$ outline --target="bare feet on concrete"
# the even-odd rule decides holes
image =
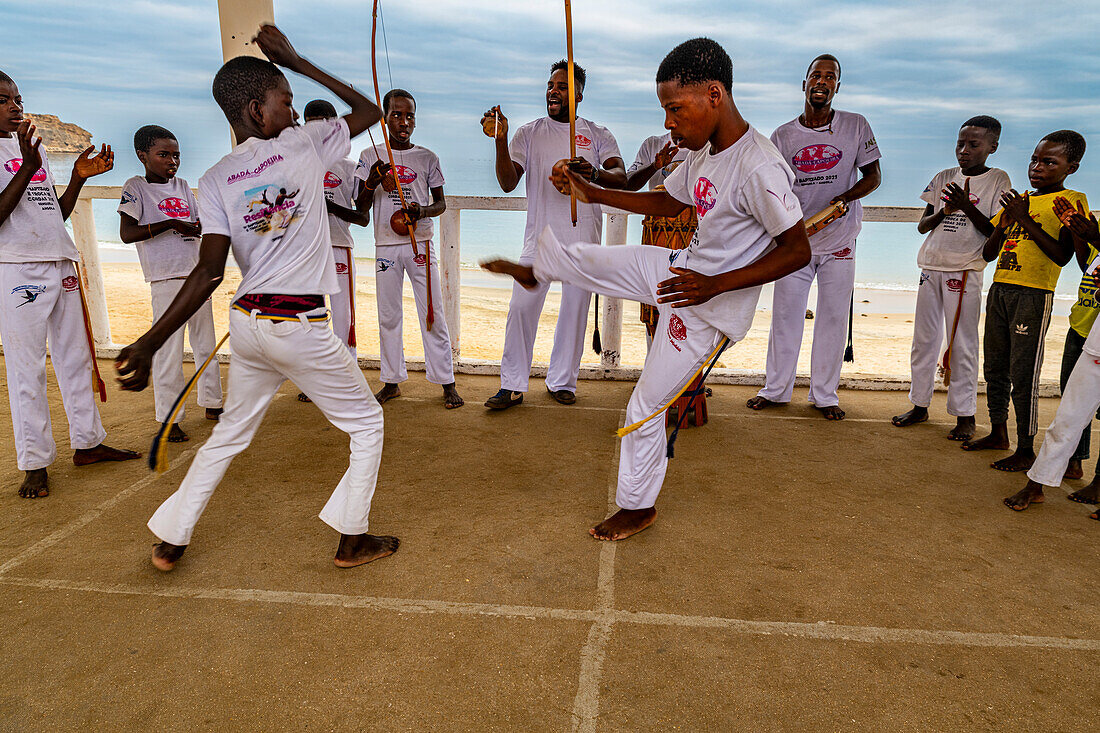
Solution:
[[[168,434],[167,438],[168,442],[175,443],[180,443],[189,441],[189,437],[178,424],[173,424]]]
[[[995,461],[990,464],[992,468],[1007,472],[1020,472],[1029,470],[1036,459],[1036,455],[1033,449],[1025,447],[1018,447],[1016,451],[1011,456]]]
[[[1063,478],[1067,480],[1077,480],[1083,478],[1083,471],[1082,460],[1074,458],[1069,461],[1065,472]]]
[[[376,400],[379,404],[383,404],[388,401],[402,395],[398,384],[383,383],[383,387],[374,396]]]
[[[1092,482],[1083,488],[1068,495],[1068,499],[1075,502],[1086,504],[1100,504],[1100,475],[1097,475]]]
[[[914,406],[912,409],[902,414],[892,417],[892,425],[899,427],[906,427],[927,421],[929,416],[927,408],[918,406]]]
[[[1024,511],[1032,504],[1043,503],[1045,498],[1040,484],[1029,480],[1024,489],[1017,493],[1002,500],[1006,506],[1015,511]]]
[[[1002,423],[993,425],[990,434],[979,439],[967,441],[962,444],[961,449],[968,451],[993,450],[1007,450],[1011,447],[1008,436],[1007,429],[1007,423]]]
[[[443,386],[444,402],[445,408],[449,410],[458,408],[464,405],[464,401],[457,391],[455,383],[451,383]]]
[[[141,457],[140,453],[124,449],[117,449],[101,444],[89,449],[78,449],[74,450],[73,463],[77,466],[83,466],[105,461],[124,461],[137,459]]]
[[[18,491],[18,495],[22,498],[30,499],[43,498],[49,495],[47,470],[41,469],[30,470],[25,472],[25,477]]]
[[[652,525],[655,520],[657,512],[654,507],[634,510],[621,509],[589,530],[590,535],[599,540],[610,541],[615,541],[624,539],[638,533]]]
[[[758,395],[749,399],[746,403],[747,407],[754,410],[761,410],[769,408],[789,404],[787,403],[775,402]]]
[[[381,536],[368,534],[350,535],[342,534],[334,560],[336,566],[342,568],[350,568],[365,564],[391,555],[398,550],[400,542],[398,538],[391,536]]]
[[[155,568],[163,572],[168,572],[174,569],[175,565],[182,556],[187,546],[185,545],[175,545],[165,542],[161,542],[154,546],[152,551],[151,560]]]
[[[839,421],[844,419],[846,413],[838,405],[821,407],[814,405],[811,406],[820,411],[827,421]]]
[[[946,436],[950,440],[964,442],[971,441],[976,431],[976,424],[974,416],[968,417],[958,417],[956,427]]]

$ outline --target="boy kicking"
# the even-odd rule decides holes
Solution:
[[[362,182],[357,201],[358,210],[373,213],[376,250],[376,298],[380,335],[382,389],[374,395],[380,404],[401,395],[399,384],[408,379],[403,348],[403,284],[406,273],[410,279],[419,321],[424,351],[427,381],[442,386],[445,409],[455,409],[465,404],[456,389],[451,344],[443,311],[440,281],[433,241],[433,219],[447,210],[443,190],[444,180],[438,157],[428,149],[410,142],[416,119],[416,104],[411,94],[403,89],[392,89],[383,97],[383,111],[400,183],[408,208],[402,208],[400,195],[393,184],[393,174],[386,158],[386,146],[378,145],[361,152],[355,177]],[[429,332],[425,320],[428,304],[428,268],[430,268],[434,324]],[[409,226],[413,227],[419,253],[414,255],[408,233]]]
[[[17,465],[26,474],[18,492],[21,498],[40,498],[49,495],[47,468],[57,457],[46,396],[46,366],[47,342],[69,426],[70,446],[74,449],[73,462],[77,467],[103,461],[131,460],[141,456],[136,452],[111,448],[102,443],[106,435],[93,396],[93,369],[76,270],[79,254],[64,225],[87,178],[112,170],[113,154],[105,144],[96,156],[91,146],[76,159],[68,187],[60,198],[56,196],[53,174],[34,127],[23,116],[23,102],[14,80],[0,71],[0,341],[3,345]]]
[[[987,159],[997,148],[1002,125],[994,117],[978,116],[967,120],[959,130],[955,151],[959,166],[938,172],[921,196],[927,205],[917,230],[927,236],[916,258],[921,269],[915,315],[911,359],[912,382],[909,397],[913,409],[892,419],[894,426],[905,427],[926,421],[933,393],[941,342],[946,332],[948,340],[947,368],[950,372],[946,410],[958,420],[948,439],[967,442],[974,436],[977,393],[979,327],[983,273],[987,263],[982,256],[983,244],[994,229],[989,217],[999,208],[1000,197],[1012,187],[1007,172],[986,166]]]
[[[1045,334],[1049,325],[1054,291],[1062,268],[1074,255],[1074,243],[1070,228],[1063,226],[1054,210],[1054,199],[1064,197],[1075,207],[1079,202],[1087,210],[1085,195],[1065,189],[1064,180],[1077,170],[1085,149],[1085,139],[1075,131],[1063,130],[1046,135],[1034,149],[1028,171],[1029,181],[1036,191],[1020,195],[1012,189],[1001,196],[1002,208],[992,220],[995,228],[982,248],[985,261],[997,260],[993,283],[987,296],[984,348],[988,406],[992,428],[988,436],[962,444],[963,450],[1009,450],[1008,420],[1010,399],[1015,409],[1018,441],[1016,452],[991,464],[994,469],[1016,472],[1028,470],[1036,458],[1033,445],[1037,429],[1038,383],[1043,359]]]
[[[351,464],[319,516],[342,535],[334,562],[339,567],[354,567],[391,554],[399,547],[397,538],[367,534],[368,516],[382,450],[383,415],[360,369],[343,342],[328,327],[324,296],[338,291],[322,185],[325,172],[350,152],[350,139],[381,119],[377,107],[361,94],[299,56],[279,29],[265,24],[254,41],[269,59],[326,87],[353,109],[342,118],[297,125],[290,85],[274,63],[245,55],[226,62],[214,78],[213,95],[233,129],[238,145],[199,180],[203,230],[199,261],[165,314],[145,334],[119,354],[117,365],[123,390],[142,390],[147,384],[153,355],[199,308],[222,281],[230,246],[243,275],[229,316],[233,353],[229,370],[229,395],[222,418],[197,454],[180,488],[158,508],[148,526],[162,542],[153,549],[152,562],[159,570],[171,571],[184,552],[194,527],[233,457],[247,448],[276,392],[287,378],[296,383],[334,425],[351,436]]]
[[[616,500],[620,510],[589,531],[598,540],[621,540],[647,528],[656,518],[655,504],[667,467],[664,420],[649,418],[683,387],[725,340],[739,341],[750,328],[762,285],[806,266],[812,254],[793,187],[793,176],[774,145],[742,119],[732,97],[732,61],[716,41],[700,38],[682,43],[666,56],[656,73],[657,94],[666,114],[665,126],[677,146],[692,151],[665,182],[666,191],[634,193],[602,188],[582,180],[563,160],[553,167],[552,181],[562,194],[575,193],[579,201],[616,207],[643,214],[675,218],[688,206],[695,206],[699,223],[695,239],[687,249],[674,251],[644,246],[601,247],[598,243],[562,243],[546,228],[541,234],[534,263],[530,267],[503,260],[486,263],[486,269],[511,275],[522,286],[530,289],[555,280],[612,297],[627,298],[658,307],[658,328],[643,371],[627,407],[626,424],[641,424],[622,438]]]
[[[173,300],[198,261],[200,228],[196,203],[188,182],[176,175],[181,157],[178,142],[168,129],[154,125],[145,125],[134,134],[135,153],[145,169],[145,175],[132,177],[124,183],[119,208],[121,242],[135,244],[145,279],[150,284],[153,322],[159,320]],[[183,368],[184,327],[170,336],[154,357],[153,372],[155,420],[163,424],[186,383]],[[216,347],[211,301],[207,299],[186,325],[196,366],[203,364]],[[204,371],[198,382],[198,404],[206,409],[206,419],[217,420],[222,411],[222,391],[220,370],[215,366]],[[166,439],[172,443],[190,440],[179,424],[185,415],[182,407]]]

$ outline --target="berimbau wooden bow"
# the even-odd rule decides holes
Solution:
[[[571,5],[569,0],[564,0],[565,10],[567,53],[567,86],[569,109],[570,159],[576,158],[576,109],[575,86],[575,76],[572,35]],[[577,201],[575,193],[571,191],[570,195],[571,201],[571,220],[573,227],[577,227]]]
[[[391,174],[403,209],[408,209],[408,204],[403,191],[389,138],[382,98],[379,87],[376,58],[376,40],[378,17],[379,0],[373,0],[371,46],[373,83],[376,96],[376,102],[382,115],[380,122],[382,135],[391,169]],[[427,292],[425,322],[427,330],[431,330],[434,323],[434,311],[432,293],[432,283],[430,254],[430,246],[425,253],[426,285]],[[418,258],[419,252],[415,234],[415,222],[409,221],[408,232],[413,250],[414,258]]]

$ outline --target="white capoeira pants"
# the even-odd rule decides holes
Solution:
[[[156,422],[161,423],[166,420],[175,401],[186,385],[183,364],[183,356],[185,329],[181,327],[167,339],[154,356],[152,365],[155,413]],[[186,329],[194,357],[196,370],[213,351],[216,344],[211,302],[209,298],[186,323]],[[197,386],[197,403],[204,408],[221,408],[223,403],[220,369],[213,362],[199,379]],[[152,300],[153,322],[159,320],[168,308],[185,282],[185,278],[174,278],[150,283]],[[182,408],[177,416],[177,423],[183,420],[185,412]]]
[[[534,347],[542,310],[551,282],[541,282],[535,289],[528,290],[517,284],[513,285],[505,329],[505,341],[501,364],[501,388],[517,392],[524,392],[528,390]],[[562,291],[552,350],[545,383],[550,391],[576,391],[580,364],[584,349],[584,339],[592,291],[563,280],[561,287]],[[520,264],[532,265],[533,259],[521,257]]]
[[[1062,395],[1056,416],[1048,428],[1035,461],[1027,474],[1029,479],[1045,486],[1060,486],[1067,467],[1081,439],[1082,432],[1096,414],[1100,404],[1100,355],[1083,352],[1077,360]]]
[[[87,449],[99,445],[106,437],[95,402],[91,355],[88,346],[76,271],[72,262],[63,260],[31,263],[0,263],[0,341],[3,347],[18,469],[25,471],[47,468],[56,459],[56,446],[53,436],[47,395],[46,370],[47,342],[69,426],[70,448]]]
[[[354,303],[355,267],[353,249],[344,247],[333,247],[336,272],[339,285],[339,292],[330,296],[332,329],[339,339],[345,343],[352,355],[356,356],[356,345],[353,337],[354,329]]]
[[[342,534],[361,534],[367,532],[370,506],[376,483],[383,442],[383,414],[354,358],[325,322],[273,321],[259,319],[233,309],[230,314],[230,330],[233,352],[228,375],[228,397],[224,412],[208,440],[197,453],[179,489],[158,508],[147,525],[159,539],[174,545],[187,545],[197,521],[233,458],[249,445],[279,387],[288,379],[306,394],[332,424],[350,436],[350,465],[319,515],[322,520]]]
[[[659,316],[655,338],[648,352],[642,373],[627,405],[625,424],[630,425],[652,414],[688,383],[697,370],[727,335],[733,344],[742,339],[750,327],[760,293],[759,287],[722,294],[703,306],[676,309],[656,303],[657,284],[669,277],[669,249],[636,245],[605,246],[581,243],[561,244],[547,229],[540,238],[534,269],[536,278],[542,283],[558,280],[589,292],[646,303],[657,307]],[[640,509],[655,506],[667,469],[665,420],[660,415],[623,437],[621,443],[616,502],[622,509]],[[726,325],[725,333],[702,319],[703,310],[714,313],[720,312]]]
[[[947,390],[947,412],[959,418],[975,416],[979,358],[979,322],[981,314],[983,271],[970,271],[966,276],[966,286],[963,292],[963,273],[922,270],[918,289],[911,354],[911,387],[909,398],[913,405],[926,408],[930,405],[934,389],[937,369],[945,336],[950,339],[956,313],[961,303],[962,308],[951,349],[951,382]]]
[[[855,282],[855,241],[850,246],[832,254],[813,255],[808,265],[774,283],[772,316],[766,362],[766,385],[758,392],[759,396],[774,402],[786,403],[792,399],[798,361],[806,320],[805,316],[811,284],[817,279],[817,305],[813,324],[809,402],[818,407],[836,406],[839,402],[837,394],[846,342],[850,306]]]
[[[431,241],[418,242],[419,258],[413,256],[411,245],[385,245],[376,247],[376,297],[380,334],[381,367],[380,378],[383,383],[396,384],[408,380],[403,347],[403,293],[404,275],[408,275],[413,292],[425,356],[427,382],[442,385],[454,383],[453,359],[450,340],[443,308],[440,280],[434,246]],[[431,278],[434,321],[431,331],[427,330],[425,319],[427,311],[427,277],[425,253],[430,253]]]

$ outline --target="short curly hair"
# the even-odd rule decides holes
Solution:
[[[1076,131],[1070,130],[1060,130],[1051,133],[1043,137],[1041,141],[1049,142],[1062,145],[1067,159],[1071,163],[1079,163],[1082,159],[1086,149],[1086,142],[1084,137]]]
[[[999,120],[989,115],[978,115],[969,119],[961,125],[960,129],[967,127],[975,127],[985,129],[993,139],[998,139],[1002,130],[1002,126]]]
[[[684,86],[714,81],[718,81],[724,86],[727,92],[732,92],[733,76],[733,61],[719,43],[709,38],[701,37],[682,42],[667,54],[657,70],[656,83],[676,80]]]
[[[134,135],[133,144],[136,152],[147,152],[156,140],[166,139],[176,141],[177,139],[173,133],[164,127],[157,125],[145,125],[137,130]]]
[[[584,68],[574,62],[574,82],[583,92],[586,82],[586,72]],[[568,71],[568,60],[563,59],[551,64],[550,73],[552,74],[559,70],[564,70]]]
[[[213,97],[231,124],[240,124],[243,120],[243,110],[248,103],[253,100],[263,101],[268,91],[275,88],[281,79],[286,78],[275,64],[267,60],[249,56],[238,56],[226,62],[215,75],[212,86]]]
[[[337,113],[333,104],[326,100],[320,99],[316,99],[307,103],[303,110],[303,117],[307,119],[318,118],[330,119],[336,117]]]

